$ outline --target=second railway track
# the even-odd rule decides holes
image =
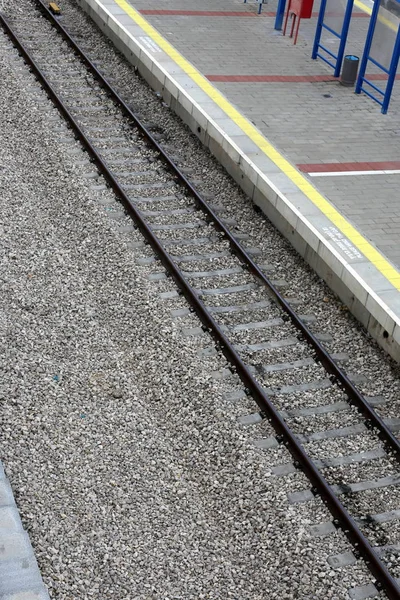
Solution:
[[[400,566],[394,558],[400,547],[395,540],[378,546],[369,542],[368,537],[381,523],[399,519],[400,502],[385,511],[378,499],[374,510],[373,490],[394,489],[400,482],[400,445],[394,434],[400,427],[400,419],[381,419],[373,408],[383,404],[382,398],[365,398],[339,365],[346,355],[329,356],[318,336],[312,334],[307,325],[312,315],[297,315],[278,289],[265,275],[265,265],[255,263],[255,256],[245,248],[246,235],[240,231],[242,224],[231,219],[224,208],[205,202],[171,159],[138,121],[128,106],[106,81],[92,62],[45,7],[39,4],[36,17],[15,16],[11,21],[1,17],[2,25],[90,155],[91,159],[124,206],[120,210],[110,209],[115,218],[131,216],[155,254],[142,259],[150,265],[162,264],[167,271],[154,271],[150,277],[155,280],[171,276],[209,334],[243,383],[244,392],[256,401],[258,410],[242,419],[243,424],[254,424],[260,428],[259,447],[266,448],[282,444],[289,450],[294,460],[274,468],[276,475],[284,475],[296,469],[302,470],[311,482],[312,489],[293,493],[292,502],[304,502],[316,495],[321,497],[333,515],[333,522],[320,525],[321,531],[340,528],[354,546],[354,553],[336,557],[338,564],[348,564],[362,557],[375,578],[375,588],[357,591],[358,597],[383,590],[389,598],[400,598],[400,592],[396,578],[400,576]],[[262,424],[266,419],[278,433],[275,437],[262,437]],[[50,21],[43,21],[43,10]]]

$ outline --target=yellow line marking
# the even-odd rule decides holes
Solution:
[[[352,226],[324,197],[266,138],[189,62],[144,18],[125,0],[115,0],[119,7],[123,9],[132,19],[169,57],[173,59],[176,63],[242,130],[260,149],[264,154],[282,170],[285,174],[321,211],[352,243],[386,278],[400,292],[400,272],[391,265],[388,260],[361,235],[359,231]]]
[[[372,14],[372,8],[360,0],[354,0],[354,5],[358,8],[359,8],[366,13],[370,15]]]
[[[379,21],[388,27],[397,34],[398,28],[398,23],[396,27],[394,20],[398,22],[397,16],[393,15],[393,22],[391,19],[384,16],[378,11],[378,21]],[[364,12],[371,16],[372,13],[372,8],[360,0],[354,0],[354,5],[359,8]],[[391,14],[389,11],[385,10],[386,13]]]

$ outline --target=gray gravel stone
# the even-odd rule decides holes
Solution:
[[[206,336],[184,337],[182,322],[171,319],[170,310],[184,307],[180,298],[160,301],[160,294],[173,292],[171,281],[148,282],[149,266],[136,261],[142,254],[139,234],[129,229],[120,234],[122,224],[109,218],[98,198],[114,203],[112,192],[92,186],[79,144],[74,150],[57,142],[45,111],[36,110],[37,100],[26,93],[27,70],[6,61],[0,65],[3,86],[0,98],[1,129],[0,162],[5,168],[2,202],[1,281],[3,310],[0,345],[5,357],[1,390],[4,407],[0,441],[8,472],[52,597],[160,599],[239,598],[243,599],[346,598],[347,590],[371,580],[362,562],[338,572],[331,570],[327,558],[350,549],[339,531],[325,539],[312,537],[307,527],[330,518],[319,499],[301,506],[288,505],[288,494],[303,490],[309,484],[298,471],[283,478],[273,477],[270,466],[291,460],[285,448],[257,449],[251,442],[258,434],[273,435],[267,422],[241,427],[238,416],[255,413],[246,397],[233,403],[225,398],[228,383],[211,375],[227,367],[223,357],[198,353],[210,346]],[[256,216],[221,170],[204,154],[195,166],[189,152],[182,159],[202,178],[213,181],[214,201],[229,207],[229,215],[246,224],[245,243],[262,249],[262,262],[274,267],[273,278],[285,279],[290,272],[287,294],[299,299],[299,309],[316,313],[316,330],[334,335],[330,348],[350,354],[352,371],[373,373],[373,381],[364,384],[370,394],[385,393],[395,414],[398,382],[377,348],[367,340],[345,313],[339,313],[334,299],[265,221]],[[80,16],[80,23],[90,44],[101,47],[114,71],[120,71],[133,98],[146,102],[152,93],[132,78],[131,72]],[[158,104],[155,111],[176,147],[187,147],[187,132]],[[259,292],[208,298],[216,306],[261,301]],[[330,403],[319,389],[294,398],[293,406]],[[303,352],[274,354],[259,355],[262,363],[303,359]],[[164,234],[178,255],[185,244],[177,230]],[[287,253],[285,266],[277,255],[278,246]],[[66,3],[66,13],[78,18],[72,3]],[[26,11],[29,20],[29,2],[12,9]],[[248,281],[229,277],[229,286]],[[337,402],[341,393],[328,391]],[[212,251],[227,250],[222,243]],[[187,254],[201,249],[188,246]]]

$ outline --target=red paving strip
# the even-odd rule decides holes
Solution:
[[[307,82],[323,82],[338,81],[338,79],[331,75],[327,74],[325,75],[206,75],[207,79],[212,82],[230,82],[241,83],[264,82],[270,83],[273,82],[298,83]],[[370,74],[365,77],[372,81],[383,81],[387,80],[387,75],[383,74]],[[397,75],[395,79],[400,80],[400,75]]]
[[[297,168],[301,171],[307,173],[335,172],[354,171],[377,171],[400,170],[400,161],[384,161],[380,162],[357,162],[339,163],[297,164]]]
[[[255,12],[233,11],[212,11],[190,10],[157,10],[146,9],[138,11],[144,15],[173,16],[191,16],[214,17],[255,17],[259,16]],[[275,12],[262,12],[261,16],[266,16],[271,17],[275,16]]]
[[[172,10],[150,9],[143,9],[138,12],[144,15],[171,16],[191,16],[214,17],[275,17],[277,12],[271,11],[263,11],[260,16],[256,12],[242,11],[212,11],[190,10]],[[356,12],[351,15],[354,17],[369,17],[368,14],[362,12],[358,13]],[[312,16],[317,17],[319,13],[314,12]]]
[[[337,79],[328,74],[326,75],[305,76],[299,75],[233,75],[206,75],[206,77],[209,81],[216,82],[315,82],[334,81]]]
[[[366,77],[366,79],[373,81],[383,81],[387,80],[388,76],[386,74],[382,73],[383,74],[368,74],[364,77]],[[396,75],[396,80],[400,80],[400,75]]]

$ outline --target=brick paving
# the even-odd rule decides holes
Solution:
[[[328,163],[306,164],[297,164],[297,168],[301,171],[306,173],[315,172],[324,172],[329,171],[333,172],[356,171],[365,171],[400,170],[400,161],[380,161],[374,162],[370,162]]]
[[[400,157],[400,84],[396,82],[388,115],[381,115],[379,106],[366,96],[358,96],[332,78],[332,72],[322,60],[312,61],[311,54],[317,18],[302,21],[297,45],[273,29],[277,0],[272,0],[263,7],[262,16],[257,16],[257,2],[243,3],[239,0],[203,0],[199,10],[199,3],[191,0],[130,0],[131,4],[145,15],[151,24],[210,80],[294,165],[318,167],[313,171],[329,171],[332,164],[343,164],[343,170],[364,170],[367,163],[398,164]],[[400,173],[391,174],[379,172],[380,174],[312,177],[311,182],[367,237],[399,268],[400,264],[400,216]],[[361,56],[369,19],[356,6],[345,52]],[[382,78],[373,68],[369,70],[377,82]],[[333,43],[333,37],[327,37],[325,46]]]

